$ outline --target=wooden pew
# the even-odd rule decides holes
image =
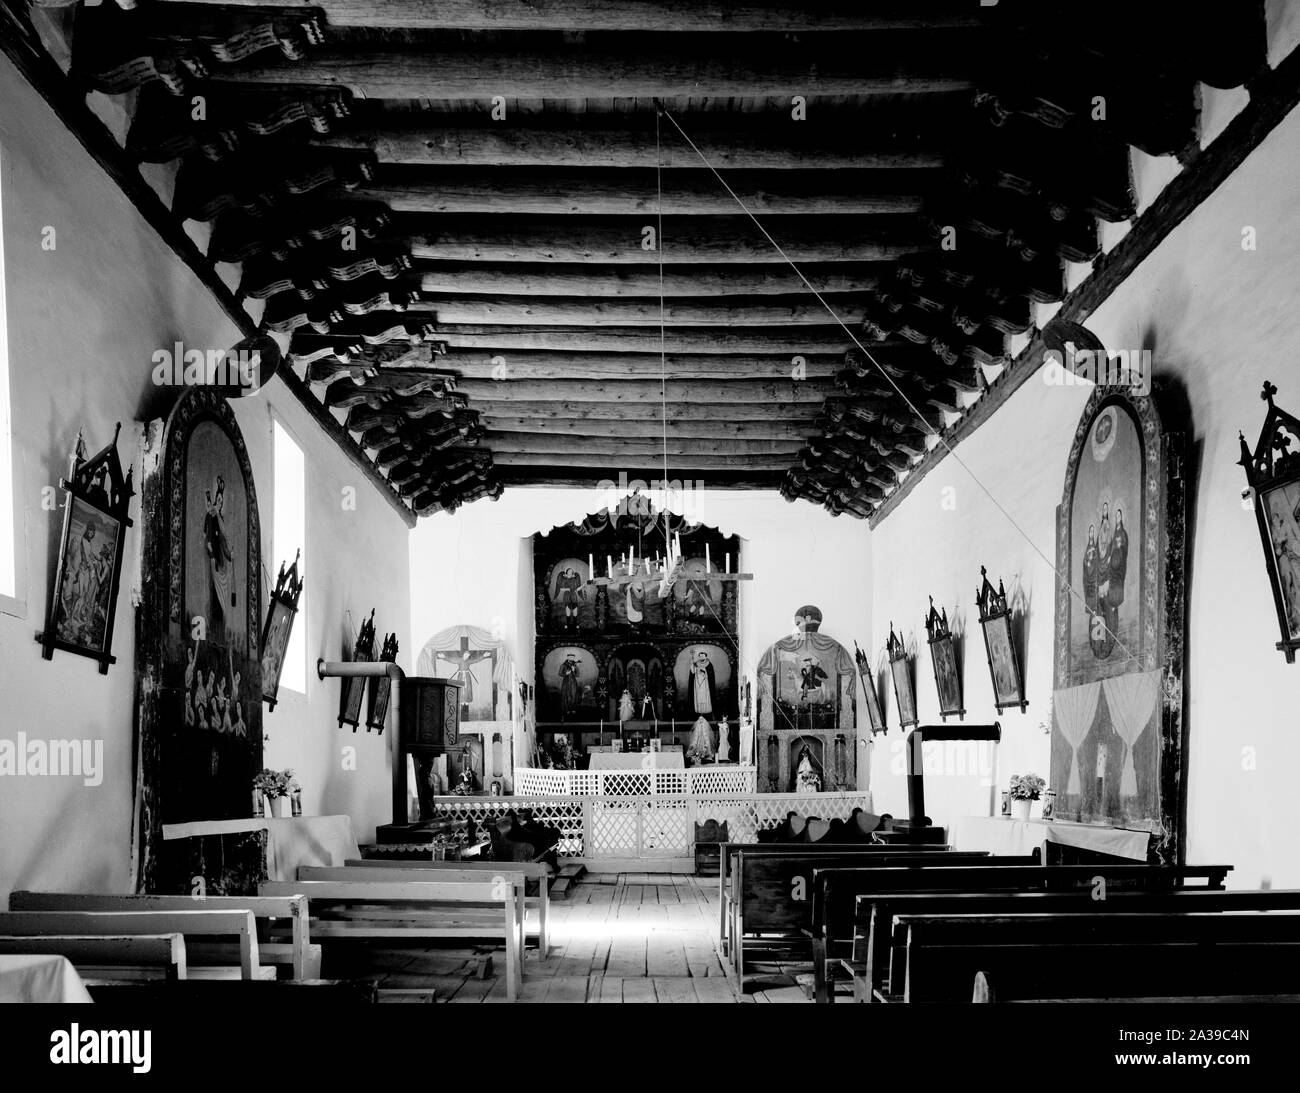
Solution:
[[[1017,982],[1021,991],[1037,997],[1176,996],[1293,993],[1300,970],[1300,912],[1279,912],[1236,914],[1026,914],[1028,915],[896,916],[895,922],[907,935],[901,999],[905,1003],[970,1001],[977,972],[997,982]]]
[[[10,894],[10,911],[72,911],[95,912],[129,911],[248,910],[262,927],[259,937],[259,961],[264,964],[282,964],[290,966],[292,980],[314,980],[320,978],[321,946],[310,942],[306,901],[300,897],[222,896],[197,897],[170,895],[117,895],[78,893],[54,893],[18,891]],[[187,956],[194,963],[228,963],[224,944],[191,943]],[[290,923],[290,940],[286,942],[272,940],[272,929],[279,931],[283,922]]]
[[[507,999],[515,1002],[523,969],[524,879],[522,873],[503,870],[486,879],[425,881],[300,880],[291,882],[262,882],[258,894],[277,896],[300,894],[308,898],[312,936],[319,938],[503,938],[506,950]]]
[[[811,888],[811,914],[806,933],[810,937],[814,970],[814,1001],[828,1004],[832,999],[840,960],[850,955],[857,896],[863,892],[878,891],[876,884],[856,862],[847,867],[837,862],[818,863],[814,866]],[[974,855],[953,852],[934,859],[922,856],[913,861],[889,859],[889,866],[926,867],[976,866],[1002,869],[1038,867],[1041,863],[1036,852],[1025,856]]]
[[[229,1005],[235,1013],[260,1005],[283,1007],[287,1003],[296,1009],[319,1007],[331,1009],[377,1003],[380,992],[375,979],[320,979],[264,981],[202,980],[184,979],[174,982],[145,981],[128,983],[113,981],[87,984],[94,1002],[119,1003],[136,1006],[141,1004],[194,1005],[207,1007]]]
[[[187,910],[180,911],[136,911],[114,912],[84,911],[20,911],[0,912],[0,936],[19,937],[82,936],[181,935],[185,937],[229,937],[237,939],[240,978],[247,980],[274,978],[274,969],[261,967],[254,915],[246,910]],[[189,967],[188,978],[213,977],[234,969]]]
[[[802,954],[809,952],[814,869],[818,867],[840,866],[868,868],[920,866],[928,862],[949,867],[991,860],[985,852],[914,852],[905,847],[848,850],[837,853],[820,852],[814,855],[767,848],[741,851],[731,855],[730,914],[727,926],[727,946],[737,977],[743,976],[747,936],[765,936],[761,946]],[[756,944],[749,942],[751,953]]]
[[[537,907],[539,921],[538,943],[541,956],[545,959],[549,951],[548,935],[549,923],[549,885],[552,869],[547,862],[484,862],[464,861],[350,859],[344,862],[347,869],[388,870],[392,869],[442,874],[448,872],[460,871],[470,873],[494,875],[500,873],[504,866],[508,871],[522,873],[529,888],[536,885],[538,892],[536,896],[525,893],[525,908]]]
[[[1071,988],[1063,976],[1055,976],[1049,988],[1056,997],[1028,997],[1041,990],[1036,980],[1020,978],[1013,971],[994,978],[983,972],[978,972],[975,979],[971,1002],[978,1004],[1027,1002],[1038,1004],[1057,1002],[1114,1004],[1119,1003],[1158,1004],[1183,1003],[1222,1004],[1300,1004],[1300,994],[1290,993],[1172,995],[1144,995],[1122,996],[1112,992],[1106,996],[1078,997],[1072,990],[1092,988]]]
[[[186,944],[181,933],[156,935],[87,936],[83,935],[18,936],[0,935],[0,954],[43,954],[64,956],[75,966],[88,987],[116,976],[132,977],[142,974],[157,974],[171,985],[187,979]]]
[[[937,915],[1027,913],[1080,914],[1117,913],[1144,914],[1250,912],[1277,910],[1300,910],[1300,890],[1220,891],[1207,889],[1183,888],[1170,890],[1113,892],[1103,902],[1093,899],[1090,889],[1075,891],[962,892],[901,893],[858,897],[851,957],[841,963],[853,978],[855,1002],[873,1002],[876,990],[888,996],[890,964],[905,960],[905,940],[901,930],[895,943],[892,926],[897,915]]]
[[[732,919],[732,892],[731,881],[734,859],[739,853],[758,851],[812,856],[824,854],[865,854],[899,853],[900,847],[880,844],[806,844],[761,842],[757,843],[724,843],[719,846],[719,943],[724,954],[730,951],[729,926]],[[949,852],[951,848],[946,845],[932,845],[920,848],[926,852]]]

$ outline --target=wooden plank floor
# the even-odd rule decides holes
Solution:
[[[550,1003],[642,1002],[647,1003],[797,1002],[807,1000],[793,978],[798,968],[775,965],[760,969],[743,995],[739,995],[714,945],[719,912],[716,880],[676,874],[586,875],[571,889],[568,900],[551,902],[550,950],[545,960],[532,948],[526,957],[519,1001]],[[478,974],[483,958],[494,954],[491,948],[377,947],[359,944],[344,950],[327,947],[324,974],[376,976],[384,1001],[428,1002],[431,990],[437,1002],[505,1002],[505,983],[498,953],[493,973],[482,979]]]

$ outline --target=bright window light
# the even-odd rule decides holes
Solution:
[[[273,582],[281,564],[291,565],[296,552],[300,551],[299,572],[303,577],[308,573],[305,543],[305,499],[306,495],[305,462],[302,449],[277,419],[273,421],[274,492],[273,545],[271,576]],[[306,657],[307,595],[305,583],[286,653],[279,686],[302,694],[306,689]]]
[[[14,462],[12,434],[7,329],[7,305],[5,295],[5,273],[3,227],[3,194],[0,192],[0,596],[16,598],[16,516],[14,508]],[[0,148],[0,186],[4,177],[3,150]]]

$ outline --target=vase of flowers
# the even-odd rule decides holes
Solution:
[[[253,780],[253,792],[255,801],[259,796],[266,802],[262,814],[268,817],[288,817],[291,813],[291,798],[302,791],[294,779],[294,773],[291,768],[280,771],[265,768]]]
[[[1035,774],[1031,774],[1013,776],[1010,787],[1012,818],[1019,820],[1028,820],[1032,803],[1040,798],[1046,787],[1045,779]]]

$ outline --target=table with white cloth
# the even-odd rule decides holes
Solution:
[[[626,753],[620,752],[594,752],[590,757],[590,770],[617,770],[650,769],[679,770],[685,768],[684,755],[679,747],[671,750]]]
[[[0,1003],[91,1003],[92,999],[73,965],[64,956],[40,954],[27,955],[13,954],[0,954]],[[33,946],[39,946],[39,938],[33,938]]]
[[[955,851],[986,851],[995,855],[1028,855],[1037,849],[1045,863],[1047,843],[1053,843],[1145,862],[1148,858],[1149,832],[1050,820],[1018,820],[1007,817],[968,816],[953,820],[949,841]]]
[[[359,859],[361,854],[350,817],[345,815],[284,818],[252,818],[195,822],[163,825],[163,838],[169,840],[266,830],[267,834],[266,879],[274,881],[296,881],[298,866],[343,866],[348,859]]]

